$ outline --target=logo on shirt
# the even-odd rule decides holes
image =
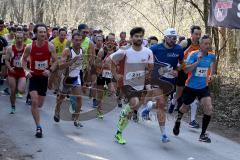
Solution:
[[[179,55],[175,53],[169,53],[168,52],[167,57],[178,57]]]

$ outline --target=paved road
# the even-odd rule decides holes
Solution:
[[[123,146],[119,145],[114,141],[113,136],[116,130],[116,125],[117,119],[120,109],[116,108],[111,112],[105,115],[104,120],[93,119],[88,121],[83,122],[84,127],[80,129],[76,129],[71,122],[66,122],[62,121],[58,124],[53,121],[53,107],[55,103],[55,96],[50,94],[46,97],[46,102],[41,112],[42,122],[44,134],[44,138],[38,139],[34,138],[35,126],[30,111],[30,107],[24,104],[25,99],[17,99],[17,111],[15,115],[9,115],[9,108],[10,104],[7,96],[0,96],[0,126],[22,152],[33,155],[35,160],[145,160],[149,159],[150,160],[240,160],[240,145],[221,136],[211,133],[212,143],[208,144],[198,142],[198,138],[200,130],[194,130],[187,127],[187,124],[183,124],[181,132],[179,137],[172,136],[173,121],[169,119],[167,123],[167,131],[169,134],[171,142],[167,144],[163,144],[160,140],[160,132],[156,121],[140,121],[140,123],[131,122],[125,132],[124,135],[128,143]]]

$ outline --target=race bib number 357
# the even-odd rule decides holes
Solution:
[[[195,76],[200,77],[207,77],[208,68],[201,67],[197,67],[196,71]]]
[[[46,61],[35,61],[35,69],[40,70],[44,70],[48,68],[48,60],[44,60]]]

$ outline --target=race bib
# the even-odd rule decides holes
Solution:
[[[21,61],[18,59],[14,59],[13,62],[13,66],[19,68],[23,67],[22,66]]]
[[[103,70],[102,73],[102,77],[107,78],[113,78],[112,73],[110,70]]]
[[[196,70],[195,76],[200,77],[207,77],[208,68],[201,67],[197,67]]]
[[[144,76],[145,75],[145,71],[137,71],[135,72],[128,72],[126,75],[126,80],[130,80],[139,78]]]
[[[46,61],[35,61],[35,69],[38,70],[44,70],[48,68],[48,60],[44,60]]]

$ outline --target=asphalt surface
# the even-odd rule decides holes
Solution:
[[[103,120],[99,120],[94,118],[90,120],[82,122],[83,128],[78,129],[73,126],[73,122],[67,121],[60,121],[60,123],[55,123],[53,120],[55,101],[55,95],[49,93],[46,98],[45,104],[41,112],[41,118],[44,136],[41,140],[34,137],[35,131],[35,125],[30,110],[30,106],[25,105],[25,98],[21,99],[17,99],[16,111],[16,115],[10,115],[10,104],[8,96],[0,96],[0,128],[14,143],[19,150],[26,154],[33,155],[34,160],[240,160],[240,146],[239,144],[213,133],[209,133],[213,142],[210,144],[199,142],[198,139],[201,129],[190,129],[186,123],[183,123],[180,135],[176,138],[172,133],[173,121],[173,117],[168,114],[168,117],[166,129],[171,142],[166,144],[161,143],[160,132],[154,113],[151,113],[152,121],[145,121],[141,120],[137,123],[131,121],[127,128],[125,129],[124,136],[127,141],[127,145],[120,145],[115,142],[114,137],[116,130],[116,126],[120,110],[117,106],[113,111],[106,114]],[[92,108],[84,104],[83,112]]]

